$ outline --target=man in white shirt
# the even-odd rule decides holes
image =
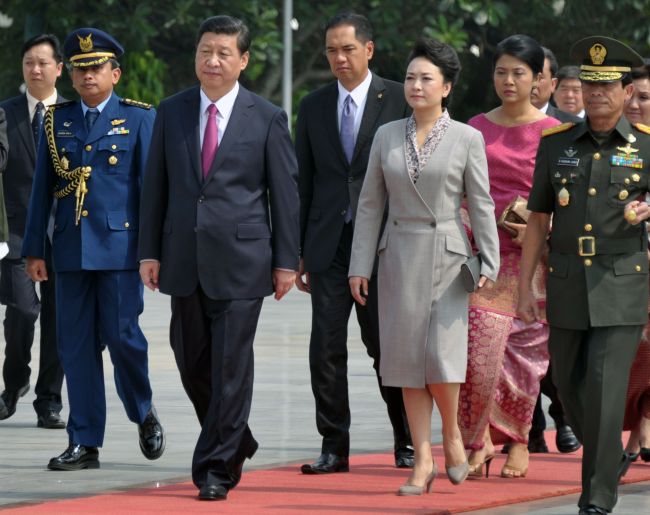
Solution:
[[[292,288],[298,266],[299,227],[298,212],[297,169],[285,112],[244,88],[237,80],[249,62],[250,31],[242,21],[226,15],[208,18],[199,27],[194,67],[200,83],[163,101],[158,110],[146,172],[140,214],[139,258],[141,279],[147,287],[171,295],[172,311],[170,338],[182,382],[202,427],[192,460],[192,476],[202,501],[224,500],[240,480],[244,461],[254,455],[258,446],[248,424],[253,388],[253,340],[264,297],[274,293],[278,301]]]
[[[400,388],[384,387],[378,374],[380,355],[376,280],[371,282],[367,306],[354,303],[348,284],[348,271],[355,214],[374,135],[379,126],[409,115],[402,84],[384,79],[369,71],[369,62],[373,56],[372,28],[365,16],[344,12],[333,17],[326,25],[325,53],[332,72],[336,80],[306,96],[301,102],[296,126],[296,152],[298,161],[301,208],[301,249],[300,274],[296,283],[299,290],[311,294],[312,310],[312,326],[310,344],[310,365],[312,389],[315,399],[317,428],[322,437],[321,455],[314,463],[302,465],[304,474],[320,474],[349,471],[350,417],[347,377],[347,325],[354,304],[363,342],[372,360],[394,433],[395,465],[399,467],[413,467],[413,450]]]
[[[25,395],[29,389],[31,349],[34,340],[35,324],[40,312],[40,356],[34,403],[38,427],[55,429],[64,428],[65,424],[58,413],[62,410],[61,393],[63,374],[57,353],[55,311],[54,279],[40,284],[40,302],[33,282],[25,273],[25,260],[20,256],[34,171],[36,150],[41,133],[43,116],[50,105],[66,100],[58,95],[55,85],[63,67],[60,43],[55,35],[43,34],[32,38],[24,44],[22,52],[22,67],[26,93],[2,102],[0,106],[6,112],[9,147],[8,163],[3,178],[9,229],[9,254],[0,264],[0,302],[6,306],[4,326],[5,348],[5,359],[3,368],[4,390],[0,397],[0,419],[6,419],[14,414],[19,397]],[[46,255],[47,268],[51,270],[50,243],[48,239]]]

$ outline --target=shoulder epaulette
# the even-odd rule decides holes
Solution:
[[[139,107],[145,109],[150,109],[152,108],[152,104],[150,104],[143,102],[126,98],[123,98],[119,101],[124,104]]]
[[[50,108],[59,108],[74,104],[77,102],[75,101],[66,101],[58,103],[57,103],[50,106]]]
[[[650,134],[650,126],[645,125],[640,123],[635,123],[633,124],[636,129],[647,134]]]
[[[559,133],[564,132],[576,125],[575,123],[571,122],[567,122],[559,125],[548,128],[542,131],[542,137],[544,137]]]

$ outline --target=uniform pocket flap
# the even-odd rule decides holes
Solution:
[[[61,158],[64,154],[73,153],[77,150],[77,141],[74,139],[69,139],[65,138],[67,139],[60,140],[59,153]]]
[[[133,230],[137,230],[137,218],[128,216],[125,212],[107,212],[107,218],[108,226],[111,230],[120,231]]]
[[[553,276],[566,278],[568,274],[569,256],[561,254],[550,252],[548,259],[548,273]]]
[[[454,253],[469,257],[472,256],[464,241],[458,238],[447,235],[445,238],[446,249],[451,252]]]
[[[640,275],[646,273],[648,268],[648,260],[646,252],[640,252],[629,255],[625,255],[614,259],[614,274],[618,276],[636,274]]]
[[[271,237],[271,232],[269,226],[265,223],[243,223],[237,225],[237,239],[262,239]]]
[[[122,136],[118,137],[101,138],[98,142],[98,150],[106,150],[114,152],[125,151],[129,150],[129,140],[128,136]]]

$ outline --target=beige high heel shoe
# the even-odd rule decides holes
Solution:
[[[470,470],[469,464],[467,460],[466,461],[456,466],[449,467],[445,466],[446,472],[449,480],[452,484],[457,485],[461,484],[468,477]]]
[[[427,477],[423,486],[414,485],[407,483],[401,486],[400,487],[397,494],[400,496],[416,496],[421,495],[426,492],[427,493],[431,493],[434,479],[436,478],[438,471],[437,464],[434,462],[432,471]]]

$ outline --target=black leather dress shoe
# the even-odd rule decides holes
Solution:
[[[198,496],[199,500],[212,501],[227,500],[228,489],[221,485],[205,485],[200,488]]]
[[[66,423],[56,411],[51,410],[38,415],[37,427],[49,429],[63,429],[66,427]]]
[[[548,447],[545,440],[544,432],[536,434],[529,434],[529,438],[527,447],[530,453],[548,453],[549,451]]]
[[[163,454],[165,447],[165,437],[163,429],[153,405],[152,405],[143,423],[138,425],[139,435],[139,442],[142,453],[148,460],[154,460],[158,458]]]
[[[557,427],[556,435],[556,445],[558,450],[562,453],[569,453],[577,451],[581,446],[581,444],[573,432],[570,426],[566,425]]]
[[[415,459],[414,454],[414,448],[410,445],[406,445],[397,448],[394,452],[395,464],[396,468],[413,468]]]
[[[88,447],[77,444],[70,444],[68,448],[60,455],[50,460],[47,467],[50,470],[54,470],[69,471],[85,469],[95,469],[99,468],[98,451],[97,447]]]
[[[240,482],[242,474],[244,462],[245,458],[250,459],[254,456],[259,446],[258,442],[254,438],[251,444],[250,443],[249,449],[245,455],[244,459],[239,463],[234,472],[231,473],[231,478],[232,484],[231,488],[234,488]]]
[[[642,447],[641,448],[639,454],[641,458],[644,462],[650,462],[650,448]]]
[[[313,464],[304,464],[300,467],[303,474],[324,474],[340,472],[349,472],[349,464],[348,457],[344,456],[339,456],[329,453],[323,453]]]
[[[580,515],[605,515],[609,512],[603,508],[598,507],[593,505],[589,505],[588,507],[582,508],[580,509],[579,514]]]
[[[12,416],[15,412],[17,403],[19,398],[24,396],[30,390],[30,385],[28,384],[16,390],[5,390],[0,395],[0,420],[6,419]]]

